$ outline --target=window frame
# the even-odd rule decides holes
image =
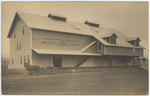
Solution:
[[[19,48],[21,51],[21,41],[19,41]]]
[[[25,35],[24,30],[24,26],[22,26],[22,35]]]
[[[101,51],[102,49],[102,43],[100,42],[98,42],[98,50]]]
[[[102,38],[109,43],[114,44],[116,44],[116,37],[112,36],[108,37]]]

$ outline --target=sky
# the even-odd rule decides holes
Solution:
[[[22,12],[26,13],[35,14],[43,16],[47,16],[49,12],[50,13],[54,13],[66,16],[68,19],[66,20],[73,21],[83,23],[87,20],[94,21],[98,22],[101,26],[115,29],[128,37],[140,37],[141,41],[140,44],[146,48],[144,51],[144,57],[148,57],[148,6],[148,2],[146,1],[139,2],[135,1],[125,1],[127,2],[122,1],[118,2],[119,1],[106,1],[108,2],[100,1],[67,1],[18,1],[3,1],[1,7],[2,7],[1,12],[1,18],[2,22],[1,29],[1,55],[5,57],[9,57],[10,55],[10,42],[9,38],[7,38],[8,33],[16,12]]]

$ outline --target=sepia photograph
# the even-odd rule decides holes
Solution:
[[[148,79],[149,61],[149,22],[149,1],[2,1],[1,4],[1,94],[6,95],[148,95],[149,90],[148,89],[149,83]]]

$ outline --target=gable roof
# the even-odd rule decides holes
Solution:
[[[30,14],[19,12],[17,12],[15,16],[15,19],[17,15],[21,17],[20,18],[24,19],[23,20],[28,26],[29,27],[33,29],[37,29],[53,31],[68,33],[74,34],[78,34],[83,35],[92,36],[94,37],[105,45],[110,46],[126,47],[137,48],[143,48],[145,47],[139,46],[134,46],[126,41],[127,37],[114,29],[102,27],[96,28],[97,27],[92,27],[82,23],[80,23],[69,21],[68,20],[65,22],[60,21],[51,19],[51,18],[44,16],[42,16]],[[113,34],[115,33],[118,37],[116,41],[116,44],[111,44],[106,41],[102,39],[102,35],[103,36],[107,34]],[[12,25],[8,34],[8,38],[10,38],[10,36],[13,24]],[[75,25],[80,28],[78,29],[74,28],[70,25]],[[13,23],[15,22],[13,19]],[[95,30],[97,31],[94,31]]]
[[[105,34],[102,36],[103,38],[108,37],[115,36],[117,39],[118,36],[114,33],[107,33],[109,34]]]
[[[132,41],[137,40],[141,41],[139,37],[134,37],[132,38],[127,38],[126,41]]]
[[[15,23],[18,17],[18,14],[16,13],[12,22],[9,32],[7,36],[7,38],[10,38],[12,31],[15,25]]]

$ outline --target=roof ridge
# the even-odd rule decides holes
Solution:
[[[19,13],[23,14],[22,13],[24,14],[33,15],[44,17],[48,17],[47,16],[43,16],[41,15],[28,13],[16,11],[18,12],[16,12],[17,14]]]
[[[38,16],[48,18],[50,17],[40,15],[28,13],[16,11],[18,12],[15,12],[19,14],[19,13],[23,14],[21,13],[25,14]],[[82,24],[87,26],[89,26],[85,24],[80,22],[75,21],[67,20],[68,24],[70,22],[71,23],[75,23]],[[105,27],[106,28],[108,29],[109,28]],[[103,26],[102,28],[104,28]],[[50,14],[50,13],[49,12],[49,14]]]

